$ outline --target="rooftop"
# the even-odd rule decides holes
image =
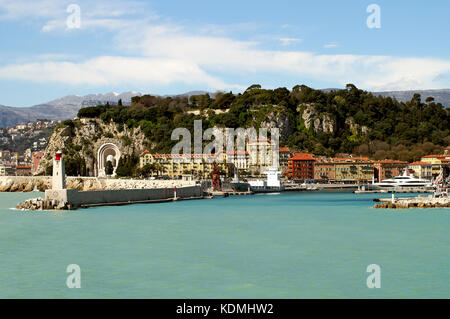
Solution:
[[[413,165],[417,166],[419,165],[422,166],[431,166],[431,164],[430,163],[422,162],[418,161],[420,162],[415,162],[408,164],[411,166],[415,166]]]
[[[315,160],[315,158],[313,154],[303,153],[295,153],[294,156],[289,159],[290,160]]]
[[[387,160],[376,161],[376,163],[385,164],[409,164],[405,161],[393,160],[385,159]]]

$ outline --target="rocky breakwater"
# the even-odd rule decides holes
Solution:
[[[375,204],[374,208],[381,209],[397,209],[420,208],[450,208],[450,197],[447,196],[443,197],[434,197],[431,196],[427,197],[403,198],[395,199],[393,202],[392,199],[381,199],[377,200],[381,203]]]
[[[69,204],[55,200],[46,200],[42,198],[38,197],[40,198],[35,198],[27,200],[17,205],[16,208],[20,210],[32,210],[30,211],[39,210],[71,210],[71,208]]]
[[[179,187],[194,186],[195,182],[176,180],[144,180],[122,179],[109,179],[85,177],[68,177],[66,181],[68,189],[76,189],[80,191],[107,190],[134,189],[168,188]],[[0,192],[24,192],[39,191],[43,192],[52,187],[51,177],[45,176],[28,177],[2,176],[0,179]]]

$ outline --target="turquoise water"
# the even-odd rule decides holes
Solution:
[[[9,209],[22,200],[42,194],[32,193],[0,193],[0,297],[7,298],[295,298],[450,298],[450,209],[438,209],[397,211],[373,209],[373,198],[387,195],[374,194],[360,195],[351,194],[313,193],[244,196],[206,200],[114,207],[103,207],[67,212],[23,212]],[[381,289],[368,289],[366,285],[366,267],[372,263],[381,266]],[[69,289],[66,285],[66,266],[77,263],[81,268],[81,289]]]

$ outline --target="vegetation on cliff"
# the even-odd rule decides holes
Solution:
[[[148,149],[152,152],[168,153],[176,142],[171,140],[171,131],[178,127],[185,127],[193,131],[193,120],[198,119],[203,120],[203,129],[214,126],[235,128],[240,127],[271,127],[282,125],[286,126],[281,131],[281,143],[295,150],[330,156],[340,153],[352,153],[373,157],[379,159],[387,158],[411,161],[419,159],[422,155],[440,152],[443,146],[450,145],[450,109],[446,109],[439,103],[435,103],[433,97],[427,97],[424,102],[417,93],[408,103],[399,102],[391,98],[377,97],[350,84],[344,90],[326,91],[312,89],[306,86],[296,86],[291,90],[280,88],[272,90],[264,89],[257,85],[252,85],[243,94],[217,93],[212,98],[209,94],[187,97],[159,97],[147,95],[133,98],[130,106],[103,105],[81,109],[78,114],[78,118],[96,118],[106,123],[113,121],[118,125],[119,129],[139,127],[145,135]]]

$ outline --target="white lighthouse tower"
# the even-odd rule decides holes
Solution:
[[[57,151],[59,152],[56,152],[55,157],[53,160],[53,168],[52,185],[52,189],[55,190],[62,190],[66,188],[65,171],[65,165],[63,156],[61,151]]]

